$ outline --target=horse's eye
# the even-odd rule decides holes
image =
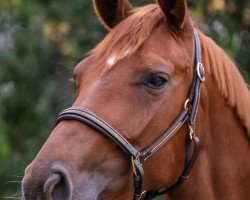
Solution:
[[[164,76],[165,75],[158,73],[160,74],[156,74],[148,78],[144,83],[147,87],[149,87],[153,89],[162,89],[166,84],[168,80],[166,77],[166,75]]]

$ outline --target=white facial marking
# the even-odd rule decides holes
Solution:
[[[130,48],[124,52],[118,57],[114,54],[107,59],[106,64],[110,67],[112,67],[115,63],[116,65],[116,62],[126,57],[130,54],[131,50]]]
[[[122,55],[123,58],[128,56],[131,50],[130,51],[130,47],[129,49],[125,51]]]
[[[116,60],[117,59],[115,55],[113,55],[107,59],[107,62],[106,62],[109,67],[113,66],[115,64]]]

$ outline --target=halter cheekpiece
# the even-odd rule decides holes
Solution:
[[[149,146],[140,152],[121,134],[94,113],[86,109],[75,107],[73,107],[66,109],[59,114],[55,122],[55,126],[63,120],[75,120],[85,124],[103,134],[114,142],[129,156],[130,156],[133,170],[134,190],[134,200],[149,200],[159,195],[165,194],[179,186],[187,179],[190,171],[198,155],[200,143],[199,138],[195,134],[194,128],[200,99],[201,83],[205,81],[205,71],[201,59],[201,46],[198,32],[194,29],[195,47],[195,72],[189,93],[187,100],[185,101],[183,109],[176,119],[164,133]],[[173,185],[166,189],[149,191],[144,190],[144,176],[143,163],[152,156],[174,136],[178,133],[179,129],[187,122],[188,125],[189,137],[186,143],[186,159],[184,169],[181,176],[179,178]],[[193,152],[191,147],[192,141],[194,144],[194,148]]]

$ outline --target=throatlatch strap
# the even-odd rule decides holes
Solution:
[[[186,157],[185,166],[181,176],[179,178],[176,183],[171,186],[170,187],[159,191],[155,193],[155,196],[162,195],[167,193],[173,190],[178,187],[187,179],[190,172],[198,156],[198,154],[200,146],[200,141],[198,137],[194,136],[192,140],[189,139],[187,140],[186,149]],[[191,148],[191,144],[193,140],[194,144],[194,150],[192,155],[191,153],[192,149]]]

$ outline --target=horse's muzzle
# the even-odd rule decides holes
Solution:
[[[47,174],[48,174],[47,177],[39,180],[39,175],[34,174],[30,174],[29,170],[26,174],[22,182],[23,198],[23,200],[38,200],[42,199],[47,200],[71,200],[72,198],[73,187],[71,181],[70,176],[67,169],[60,163],[54,163]]]

